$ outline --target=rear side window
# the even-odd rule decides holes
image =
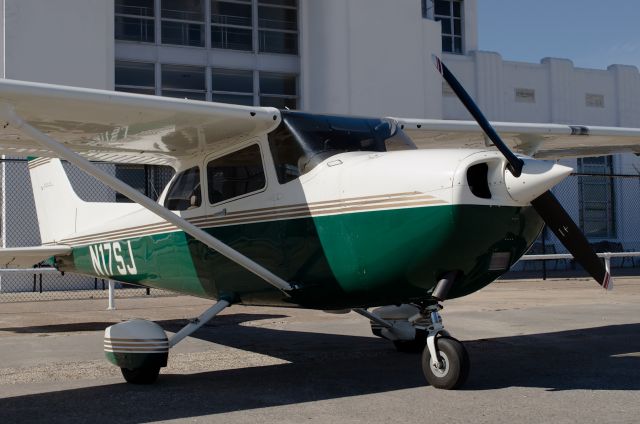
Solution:
[[[246,148],[214,160],[208,163],[207,168],[207,172],[209,200],[211,205],[261,190],[266,186],[266,182],[260,149],[258,145],[253,145]]]
[[[173,211],[181,211],[198,208],[202,202],[202,198],[199,167],[194,167],[178,174],[167,193],[164,204],[165,207]]]

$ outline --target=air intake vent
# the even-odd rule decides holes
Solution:
[[[485,162],[471,166],[467,171],[467,180],[470,190],[476,197],[486,199],[491,199],[492,195],[488,183],[488,173],[489,167]]]

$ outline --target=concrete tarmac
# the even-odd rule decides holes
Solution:
[[[499,282],[471,296],[446,302],[443,316],[446,328],[465,343],[471,358],[471,376],[462,391],[443,391],[427,386],[421,371],[419,355],[396,352],[391,343],[371,335],[368,321],[356,314],[332,315],[317,311],[233,306],[171,351],[169,364],[154,386],[134,386],[125,384],[118,369],[105,362],[102,350],[103,331],[108,325],[132,318],[152,319],[173,333],[191,317],[199,315],[212,302],[186,297],[118,299],[116,311],[106,311],[106,301],[59,301],[0,304],[0,423],[47,422],[81,423],[198,422],[250,423],[257,422],[300,423],[305,422],[362,423],[417,422],[434,423],[640,423],[640,279],[617,279],[614,292],[605,293],[591,280],[573,280]]]

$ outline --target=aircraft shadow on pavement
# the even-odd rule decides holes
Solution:
[[[188,374],[161,374],[158,384],[151,386],[134,386],[122,383],[5,398],[0,399],[0,422],[39,421],[46,415],[48,421],[80,422],[105,420],[128,423],[204,416],[213,414],[386,392],[425,386],[418,355],[396,353],[390,343],[378,338],[288,331],[238,325],[242,322],[257,320],[260,316],[242,314],[199,330],[194,336],[203,340],[288,360],[286,364]],[[552,390],[640,390],[640,356],[630,355],[640,351],[640,323],[587,329],[471,341],[465,343],[471,355],[472,371],[465,390],[471,391],[518,387],[531,387]],[[176,331],[183,321],[158,322],[166,329]],[[450,395],[464,398],[464,391]]]

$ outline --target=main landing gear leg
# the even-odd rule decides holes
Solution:
[[[174,346],[208,322],[223,310],[231,304],[228,300],[221,299],[197,318],[193,319],[170,339],[159,325],[153,322],[144,320],[133,320],[117,324],[107,328],[105,332],[104,344],[105,354],[109,362],[121,368],[122,375],[128,383],[137,384],[150,384],[156,381],[162,367],[166,367],[169,349]]]

